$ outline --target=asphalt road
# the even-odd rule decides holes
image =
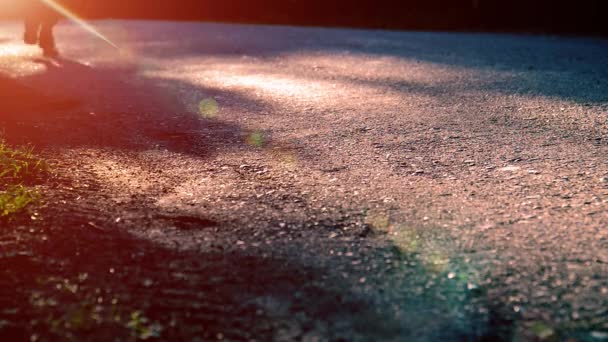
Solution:
[[[395,340],[608,340],[608,41],[599,39],[543,36],[374,31],[160,22],[102,21],[94,24],[122,50],[117,51],[74,26],[62,23],[57,29],[61,60],[40,59],[35,48],[22,46],[19,23],[0,24],[0,87],[5,97],[0,123],[7,141],[15,145],[30,144],[48,161],[55,175],[37,185],[45,200],[31,212],[6,225],[0,233],[0,266],[5,271],[0,284],[0,336],[93,339],[158,337],[165,340]]]

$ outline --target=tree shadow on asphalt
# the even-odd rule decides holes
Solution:
[[[351,271],[349,259],[318,266],[311,262],[303,263],[292,251],[304,248],[291,241],[287,246],[247,247],[220,241],[201,250],[177,250],[130,234],[113,221],[119,210],[115,202],[76,191],[53,190],[53,201],[38,211],[42,220],[31,220],[27,215],[9,223],[1,238],[0,265],[5,275],[0,281],[0,287],[7,290],[0,297],[0,336],[26,338],[32,335],[66,338],[105,340],[119,336],[153,336],[157,334],[168,340],[189,339],[196,335],[205,340],[224,338],[230,340],[291,340],[309,338],[336,340],[370,339],[387,340],[419,332],[405,319],[386,314],[370,296],[352,286],[365,288],[365,284],[341,277]],[[87,98],[66,96],[47,90],[61,80],[61,74],[48,74],[24,80],[0,79],[0,86],[9,89],[15,100],[6,102],[15,106],[8,122],[21,123],[24,127],[8,125],[7,136],[12,141],[33,141],[38,148],[58,149],[78,147],[112,148],[134,152],[150,147],[131,139],[132,130],[151,129],[149,123],[126,117],[122,123],[124,131],[100,123],[86,124],[89,118],[74,122],[86,104]],[[459,328],[447,321],[442,321],[440,331],[424,333],[436,336],[472,338],[478,332]],[[103,88],[117,83],[103,80],[106,70],[100,76],[82,64],[67,66]],[[178,145],[166,145],[171,151],[201,156],[200,150]],[[63,179],[52,180],[63,188],[72,189],[78,186],[65,174]],[[427,312],[442,306],[428,303],[417,304]],[[183,119],[168,122],[169,128],[182,127]],[[97,193],[100,185],[88,184],[87,191]],[[374,275],[353,273],[348,275],[357,279],[366,276],[371,279]],[[230,139],[220,138],[214,147],[230,148],[222,144]],[[327,229],[339,229],[339,223],[325,222]],[[346,243],[336,242],[334,248],[347,249]],[[104,108],[102,101],[87,110]],[[94,138],[101,134],[109,134],[111,139]],[[149,140],[158,141],[158,137],[148,132]],[[384,257],[369,256],[373,259],[384,263]],[[33,109],[24,105],[29,102],[35,103]],[[302,231],[293,231],[294,236],[301,236]],[[109,118],[110,123],[117,123],[116,118]],[[152,103],[150,111],[154,111],[157,105]],[[55,206],[63,200],[66,206]],[[36,123],[44,127],[36,131]],[[99,89],[94,96],[105,93]]]
[[[53,244],[42,243],[33,254],[46,261],[33,264],[6,264],[6,270],[33,270],[13,276],[6,286],[11,287],[19,285],[22,290],[20,300],[53,307],[51,299],[63,303],[60,295],[46,288],[56,288],[58,283],[67,288],[88,274],[81,288],[84,298],[66,300],[74,309],[60,310],[46,322],[40,322],[42,333],[56,325],[79,325],[78,329],[84,329],[84,336],[99,336],[99,329],[89,330],[95,322],[83,322],[80,316],[95,317],[100,295],[106,303],[117,289],[120,303],[126,303],[124,309],[116,308],[124,318],[120,324],[104,322],[114,329],[153,328],[150,324],[156,320],[162,321],[170,336],[183,338],[198,334],[205,338],[214,338],[221,334],[229,339],[269,337],[277,331],[283,331],[289,337],[298,337],[303,328],[294,328],[291,321],[283,322],[260,308],[277,311],[281,317],[304,315],[303,324],[314,325],[310,317],[336,322],[342,316],[357,315],[373,322],[383,322],[388,318],[376,316],[369,304],[347,290],[349,284],[333,283],[334,288],[314,286],[293,302],[293,294],[301,290],[301,285],[319,281],[332,271],[308,268],[281,260],[270,260],[239,251],[215,251],[200,253],[176,252],[130,236],[119,234],[117,230],[98,232],[86,221],[66,224],[59,221],[57,226],[68,228],[46,233],[52,236]],[[76,147],[110,148],[127,151],[147,150],[161,142],[160,148],[204,158],[243,144],[240,126],[215,120],[204,120],[185,110],[179,102],[166,98],[156,86],[127,83],[135,71],[96,69],[72,61],[63,61],[60,67],[48,63],[46,73],[17,80],[0,78],[0,89],[12,89],[16,101],[6,101],[7,119],[5,137],[12,143],[31,143],[40,148],[58,149]],[[225,94],[222,90],[221,95],[231,98],[240,106],[260,106],[264,105],[235,93]],[[138,320],[132,313],[140,310],[149,314],[148,321],[131,323]],[[281,297],[290,298],[289,305],[302,308],[284,310]],[[76,75],[78,81],[65,87],[65,75]],[[129,110],[133,101],[144,104],[142,112]],[[42,298],[32,298],[30,288],[41,288]],[[93,84],[94,92],[83,95],[83,86]],[[200,144],[200,131],[208,132],[211,137]],[[15,255],[3,261],[11,262],[29,255]],[[171,327],[172,313],[180,326]],[[218,91],[211,89],[200,89],[202,93],[211,94]],[[388,322],[387,326],[397,330],[398,323]],[[109,312],[114,308],[102,305],[102,311]],[[16,326],[13,332],[20,333],[25,327]],[[53,267],[58,267],[59,273],[48,272]],[[54,88],[70,89],[67,94]],[[264,299],[265,303],[247,301]],[[331,337],[349,339],[339,334]],[[170,86],[180,88],[179,81]],[[166,266],[166,260],[177,261]],[[150,298],[162,298],[166,300],[156,301]],[[31,317],[19,317],[25,322]],[[167,113],[177,114],[168,118]]]
[[[259,247],[235,244],[216,237],[214,242],[193,250],[178,249],[133,235],[112,218],[121,214],[117,204],[105,197],[88,196],[99,192],[100,184],[89,183],[85,192],[75,190],[77,181],[65,175],[51,181],[67,191],[52,190],[53,201],[45,204],[33,214],[0,221],[0,267],[3,271],[0,289],[0,337],[10,340],[26,340],[36,336],[46,339],[104,340],[129,337],[145,339],[158,335],[165,340],[189,340],[196,336],[204,340],[284,340],[311,339],[348,340],[368,338],[382,340],[393,339],[404,334],[402,326],[394,317],[382,315],[371,299],[354,290],[352,281],[343,279],[330,264],[302,263],[299,258],[285,255],[285,246],[270,246]],[[299,250],[303,247],[289,242],[288,249]],[[212,227],[195,227],[203,231]],[[236,236],[246,241],[249,236]],[[336,243],[335,248],[345,248]]]
[[[492,84],[484,85],[483,89],[503,92],[507,94],[541,96],[580,103],[608,104],[608,95],[597,87],[607,88],[608,71],[604,67],[608,62],[607,51],[608,43],[605,39],[501,34],[380,31],[314,28],[201,24],[158,25],[144,32],[137,29],[137,24],[126,23],[126,27],[133,26],[142,41],[159,39],[160,36],[171,37],[178,32],[183,39],[177,42],[173,39],[161,40],[162,50],[156,45],[142,47],[141,52],[159,59],[182,58],[192,56],[238,57],[247,56],[269,59],[303,53],[319,53],[376,58],[392,57],[409,61],[420,61],[458,69],[463,68],[478,72],[489,71],[511,73],[509,77]],[[206,35],[200,36],[202,28],[206,29]]]
[[[35,58],[34,62],[45,65],[45,72],[16,79],[0,75],[0,88],[4,100],[1,104],[3,137],[7,142],[18,145],[28,144],[40,149],[60,150],[64,148],[102,148],[126,151],[143,151],[153,149],[164,149],[201,158],[208,158],[220,150],[227,151],[232,147],[244,144],[242,128],[235,124],[211,118],[205,118],[184,106],[183,102],[175,98],[171,91],[185,86],[175,82],[163,80],[171,89],[158,88],[154,79],[140,80],[135,69],[120,69],[96,68],[66,59],[55,61]],[[221,94],[232,102],[258,109],[261,104],[237,94],[222,91]],[[201,99],[220,94],[216,89],[197,88]],[[191,107],[196,108],[197,102]]]
[[[480,85],[480,90],[516,95],[526,95],[544,97],[584,104],[608,104],[608,96],[600,88],[606,89],[608,74],[603,66],[607,63],[606,54],[601,52],[608,50],[608,42],[600,39],[582,39],[578,41],[565,38],[534,36],[437,33],[403,33],[399,44],[395,46],[394,41],[382,40],[370,46],[354,47],[355,52],[378,56],[391,56],[408,60],[427,62],[458,69],[465,68],[475,72],[493,72],[504,73],[506,77],[487,84]]]
[[[157,334],[169,339],[187,339],[197,335],[205,340],[223,338],[231,340],[252,339],[269,340],[281,335],[288,340],[305,335],[347,339],[361,327],[351,326],[353,321],[377,322],[363,333],[378,330],[378,334],[396,335],[398,324],[378,315],[367,300],[349,290],[349,284],[341,281],[330,270],[303,265],[294,260],[222,246],[204,251],[176,251],[148,240],[136,237],[107,222],[98,225],[90,221],[111,214],[115,203],[81,203],[88,200],[54,189],[52,202],[38,212],[44,221],[31,220],[27,215],[0,223],[8,228],[3,232],[0,265],[4,273],[0,287],[16,291],[3,291],[0,297],[0,336],[26,339],[33,335],[103,339],[130,335],[142,338]],[[234,145],[244,144],[239,127],[216,120],[201,119],[162,94],[161,88],[126,85],[124,71],[99,70],[65,59],[58,65],[41,59],[47,68],[45,72],[25,78],[0,77],[0,85],[5,101],[1,103],[3,137],[12,144],[31,144],[39,149],[54,151],[75,148],[94,148],[136,152],[158,147],[202,158],[227,151]],[[72,187],[74,181],[64,174],[61,179],[53,180],[61,188]],[[129,101],[145,101],[143,112],[129,111]],[[251,100],[222,92],[223,96],[241,105]],[[199,139],[201,131],[213,134],[201,143]],[[212,96],[215,90],[203,89],[204,96]],[[54,206],[64,200],[66,208]],[[95,89],[82,89],[87,85]]]
[[[604,67],[608,62],[605,52],[608,47],[608,42],[604,39],[519,35],[373,31],[357,30],[334,30],[319,28],[309,28],[204,24],[188,24],[168,25],[158,24],[150,32],[134,29],[143,41],[159,36],[161,32],[184,32],[184,39],[177,42],[171,39],[161,40],[163,49],[155,45],[141,47],[141,53],[160,59],[183,58],[187,56],[202,56],[223,58],[248,57],[258,58],[263,62],[305,54],[322,54],[359,57],[366,59],[384,58],[433,64],[439,67],[470,73],[472,78],[479,74],[480,80],[474,83],[458,79],[436,84],[428,84],[409,79],[407,74],[389,78],[365,77],[332,74],[328,81],[340,80],[351,84],[403,93],[444,98],[457,101],[465,94],[469,100],[479,96],[480,113],[478,119],[489,125],[507,126],[514,131],[528,130],[565,137],[580,137],[595,144],[606,134],[598,124],[604,120],[600,115],[588,115],[576,121],[578,126],[553,117],[520,118],[516,115],[493,115],[492,105],[482,94],[515,95],[531,98],[564,101],[586,106],[608,106],[608,70]],[[302,83],[315,79],[312,74],[301,78]],[[203,38],[198,34],[204,26],[206,34]]]
[[[354,259],[345,256],[342,263],[303,262],[297,257],[286,257],[284,247],[272,244],[260,247],[222,243],[207,245],[198,251],[178,250],[133,236],[116,224],[94,224],[84,215],[60,215],[69,209],[45,208],[39,222],[20,217],[3,231],[0,248],[0,266],[3,270],[0,288],[13,290],[0,292],[0,336],[23,339],[36,335],[46,338],[100,340],[131,336],[144,338],[158,334],[165,340],[190,340],[195,336],[204,340],[300,340],[304,339],[339,340],[399,340],[413,338],[420,340],[483,340],[508,339],[511,326],[500,317],[490,316],[490,331],[484,319],[459,321],[467,314],[448,304],[432,304],[441,300],[436,295],[459,296],[463,290],[456,288],[435,292],[435,284],[416,297],[399,297],[390,303],[364,294],[376,285],[381,291],[413,282],[423,286],[430,280],[421,270],[373,266],[374,271],[394,273],[403,279],[392,283],[367,271],[353,269],[349,265]],[[364,259],[371,257],[383,265],[390,254],[393,263],[411,264],[410,256],[386,248],[362,254]],[[289,246],[303,256],[310,247],[291,242]],[[391,307],[404,307],[407,316],[387,315]],[[450,322],[434,312],[438,309],[458,318]],[[78,193],[66,193],[58,199],[73,202]],[[369,284],[344,278],[345,273],[351,278],[366,277]],[[331,247],[337,251],[349,246],[338,242]],[[328,253],[321,248],[307,253]],[[102,200],[98,207],[111,207]],[[105,210],[106,215],[112,216],[111,210]]]
[[[252,340],[297,339],[305,336],[348,340],[353,338],[352,332],[370,328],[348,326],[353,317],[387,327],[395,323],[378,316],[370,303],[348,290],[349,285],[335,280],[328,270],[304,266],[289,260],[236,248],[225,250],[219,246],[204,252],[178,252],[132,236],[116,227],[93,228],[89,223],[72,221],[70,225],[51,219],[45,224],[15,222],[10,226],[13,235],[3,234],[4,247],[0,251],[0,266],[3,270],[0,288],[12,290],[0,293],[0,337],[26,339],[33,335],[62,339],[69,338],[103,340],[130,336],[144,338],[157,334],[167,340],[188,340],[196,336],[203,339]],[[395,325],[392,331],[380,331],[378,337],[396,335]]]

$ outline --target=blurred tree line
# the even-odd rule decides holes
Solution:
[[[178,20],[197,20],[296,25],[366,27],[396,29],[435,30],[518,31],[561,33],[577,33],[608,34],[608,0],[417,0],[214,0],[57,0],[73,3],[77,10],[89,17],[104,18],[132,18]]]

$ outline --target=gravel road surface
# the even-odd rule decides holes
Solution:
[[[62,339],[93,340],[157,338],[161,340],[358,341],[537,340],[608,341],[608,40],[545,36],[375,31],[139,21],[98,21],[96,27],[122,49],[118,51],[67,22],[57,28],[61,60],[41,59],[35,49],[21,44],[20,23],[0,22],[0,89],[5,99],[1,105],[0,124],[6,140],[13,145],[30,144],[48,162],[53,175],[36,183],[42,202],[0,228],[0,335],[31,341]]]

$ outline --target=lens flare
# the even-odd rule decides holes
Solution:
[[[40,0],[44,3],[51,8],[67,18],[80,26],[87,31],[105,42],[115,48],[120,49],[114,43],[102,34],[96,29],[91,25],[81,18],[76,14],[54,0]]]
[[[217,101],[215,99],[211,98],[207,98],[202,100],[199,104],[199,112],[203,117],[208,118],[212,118],[216,117],[219,111],[219,105]]]
[[[266,139],[263,132],[261,131],[254,131],[246,137],[246,141],[250,146],[257,147],[261,147],[265,145],[266,141]]]

